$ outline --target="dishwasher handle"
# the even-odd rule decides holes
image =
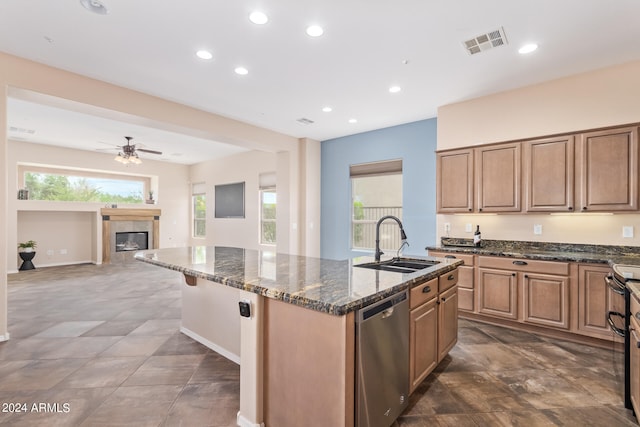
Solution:
[[[407,292],[403,292],[398,294],[394,295],[371,306],[360,310],[359,321],[364,321],[382,313],[382,318],[387,318],[392,316],[394,311],[394,306],[406,300],[407,300]]]

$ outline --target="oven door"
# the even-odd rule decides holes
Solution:
[[[612,274],[605,277],[605,282],[609,289],[616,295],[622,296],[619,298],[615,298],[621,302],[621,304],[616,304],[613,300],[611,304],[611,310],[608,311],[607,316],[607,321],[613,333],[620,337],[624,338],[627,332],[626,314],[624,312],[624,302],[626,286],[618,281]]]

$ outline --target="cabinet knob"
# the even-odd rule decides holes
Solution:
[[[516,275],[516,273],[512,273],[512,276],[515,277]]]
[[[568,210],[572,211],[573,209],[574,208],[570,206],[569,205]]]
[[[454,259],[456,259],[456,256],[452,255],[446,255],[445,258]]]
[[[587,209],[587,207],[583,207],[582,210],[582,211],[586,211]]]
[[[525,273],[524,278],[528,279],[530,277],[526,274]]]
[[[448,280],[450,281],[455,279],[455,276],[452,274],[448,276],[447,279]]]
[[[515,265],[521,266],[525,266],[529,264],[528,263],[524,261],[513,261],[512,263]]]
[[[483,209],[481,208],[478,209],[481,213]]]
[[[422,293],[427,293],[431,292],[431,290],[430,286],[426,286],[422,289]]]
[[[470,208],[468,210],[469,212],[473,212],[471,211],[474,209]]]

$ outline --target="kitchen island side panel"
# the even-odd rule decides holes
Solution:
[[[353,311],[341,317],[310,310],[268,298],[264,302],[264,364],[265,380],[264,410],[266,426],[319,426],[350,427],[354,425],[354,404],[355,316]]]
[[[240,318],[238,304],[240,297],[240,290],[204,279],[197,278],[197,286],[182,285],[182,316],[181,331],[192,338],[238,364],[240,363],[240,345],[241,341],[240,328]]]

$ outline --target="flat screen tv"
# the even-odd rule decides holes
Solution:
[[[215,186],[215,218],[245,218],[245,182],[241,182]]]

